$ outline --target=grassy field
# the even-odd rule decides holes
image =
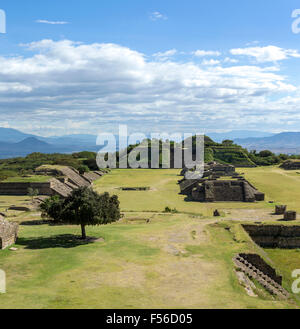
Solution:
[[[287,171],[277,167],[258,167],[260,168],[248,169],[239,169],[246,174],[246,178],[250,180],[258,189],[266,193],[267,200],[275,202],[279,204],[283,204],[288,205],[289,210],[295,210],[300,213],[300,191],[299,187],[300,183],[300,171]]]
[[[178,176],[179,171],[174,169],[166,170],[131,170],[122,169],[112,171],[112,173],[95,182],[94,189],[100,193],[106,191],[118,195],[121,202],[122,211],[163,211],[165,207],[176,208],[179,212],[183,212],[199,214],[206,216],[211,216],[213,212],[216,208],[216,204],[205,204],[197,202],[188,202],[184,201],[186,196],[179,194],[180,190],[177,181],[183,177]],[[240,208],[249,208],[249,204],[232,202],[226,203],[218,203],[218,207],[223,209]],[[151,191],[121,191],[119,187],[147,187],[151,187]],[[270,208],[270,205],[266,202],[251,204],[251,208],[257,209]]]
[[[94,184],[94,189],[100,192],[106,191],[119,195],[123,212],[125,216],[119,223],[101,227],[88,227],[87,234],[95,239],[89,243],[83,243],[75,237],[80,234],[80,227],[68,226],[35,225],[40,218],[38,213],[22,213],[13,219],[22,223],[15,251],[5,250],[0,252],[0,268],[6,271],[7,279],[7,293],[0,296],[0,308],[197,308],[296,308],[298,302],[293,299],[286,301],[280,301],[269,296],[249,297],[237,281],[233,268],[232,256],[240,252],[256,252],[266,256],[275,264],[284,276],[285,287],[289,290],[290,280],[290,271],[296,266],[300,266],[296,251],[261,250],[252,242],[239,225],[241,221],[271,220],[271,213],[274,206],[267,202],[270,198],[279,203],[284,202],[281,197],[282,191],[270,188],[268,181],[273,185],[272,177],[278,179],[282,178],[281,189],[292,187],[296,192],[289,201],[291,206],[297,203],[297,182],[293,179],[284,180],[286,174],[298,178],[295,173],[279,173],[276,168],[262,169],[261,168],[243,170],[249,179],[263,191],[268,192],[266,202],[253,204],[233,203],[204,204],[184,201],[184,196],[179,195],[179,186],[175,184],[179,178],[177,170],[114,170]],[[142,187],[150,186],[152,190],[136,192],[120,191],[119,187]],[[217,219],[212,217],[212,212],[216,207],[224,212],[224,217]],[[162,212],[167,206],[179,210],[178,214],[166,214]],[[0,197],[0,201],[7,202],[7,197]],[[287,267],[289,257],[294,259]]]

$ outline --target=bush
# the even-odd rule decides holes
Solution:
[[[172,209],[170,207],[166,207],[164,211],[164,213],[178,213],[178,210],[176,208]]]
[[[78,167],[78,172],[79,170],[80,175],[84,175],[83,174],[90,171],[89,167],[85,165],[82,165]]]

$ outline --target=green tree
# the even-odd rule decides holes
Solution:
[[[34,189],[30,187],[29,187],[27,191],[28,197],[29,195],[32,199],[33,202],[33,198],[37,196],[38,196],[39,192],[39,191],[38,189]]]
[[[42,217],[45,218],[51,218],[56,221],[60,221],[63,203],[63,200],[57,195],[56,195],[49,198],[48,198],[40,205],[40,209],[42,212]]]
[[[235,143],[231,140],[224,140],[223,142],[222,140],[222,144],[227,146],[231,146]]]
[[[85,165],[80,165],[78,168],[78,170],[81,176],[82,175],[85,173],[90,171],[89,167]]]
[[[59,220],[67,224],[81,225],[82,239],[86,239],[86,226],[91,225],[93,226],[98,225],[105,225],[119,220],[121,217],[118,197],[114,195],[112,197],[107,193],[100,195],[87,187],[81,187],[81,188],[74,190],[69,197],[64,200],[53,199],[48,199],[50,204],[44,205],[44,209],[48,216],[56,220]]]
[[[274,155],[271,151],[267,150],[265,150],[261,151],[258,155],[260,157],[267,157],[274,156]]]

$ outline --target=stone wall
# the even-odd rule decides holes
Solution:
[[[273,225],[242,225],[246,231],[250,236],[255,243],[264,248],[270,248],[293,249],[300,249],[300,226],[295,226]]]
[[[69,167],[64,167],[62,166],[57,169],[51,169],[40,167],[36,173],[48,175],[53,174],[57,175],[57,178],[53,178],[49,177],[49,182],[40,183],[18,182],[10,182],[6,183],[4,182],[0,183],[0,195],[4,195],[23,196],[28,195],[28,189],[30,188],[38,190],[40,195],[48,196],[59,195],[63,197],[67,197],[74,189],[85,186],[87,187],[91,185],[93,181],[102,177],[104,173],[96,171],[87,173],[81,176],[78,171],[73,168]]]
[[[281,168],[287,170],[300,170],[300,160],[288,160],[284,162],[280,167]]]
[[[248,181],[244,180],[204,180],[206,181],[191,182],[191,188],[187,189],[186,187],[187,194],[191,200],[203,202],[251,202],[260,201],[264,200],[264,194],[256,190]],[[181,183],[188,185],[188,181],[184,182],[186,183]]]
[[[28,195],[28,188],[37,189],[38,189],[40,195],[45,195],[49,196],[54,194],[53,193],[51,189],[51,185],[50,181],[48,182],[42,183],[38,183],[18,182],[0,183],[0,195],[10,195],[19,196]]]
[[[16,223],[12,223],[0,218],[0,249],[4,249],[10,246],[15,243],[17,238],[18,232],[18,224]]]

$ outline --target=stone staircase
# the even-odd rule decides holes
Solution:
[[[90,183],[90,184],[94,183],[92,182],[100,178],[101,176],[94,172],[86,172],[88,173],[84,173],[84,175],[83,175],[85,179],[87,179]]]
[[[65,184],[54,178],[50,180],[51,186],[50,184],[51,188],[54,193],[52,194],[57,194],[65,198],[66,197],[68,197],[71,193],[73,189]]]
[[[238,255],[234,257],[233,261],[236,266],[237,267],[243,272],[251,278],[255,279],[258,282],[270,293],[280,298],[281,299],[287,299],[291,296],[290,295],[281,285],[276,282],[271,278],[262,272],[242,257],[241,255]]]
[[[78,173],[74,168],[68,167],[61,167],[60,170],[63,175],[67,177],[70,182],[78,187],[89,186],[90,186],[90,182],[85,178]]]

